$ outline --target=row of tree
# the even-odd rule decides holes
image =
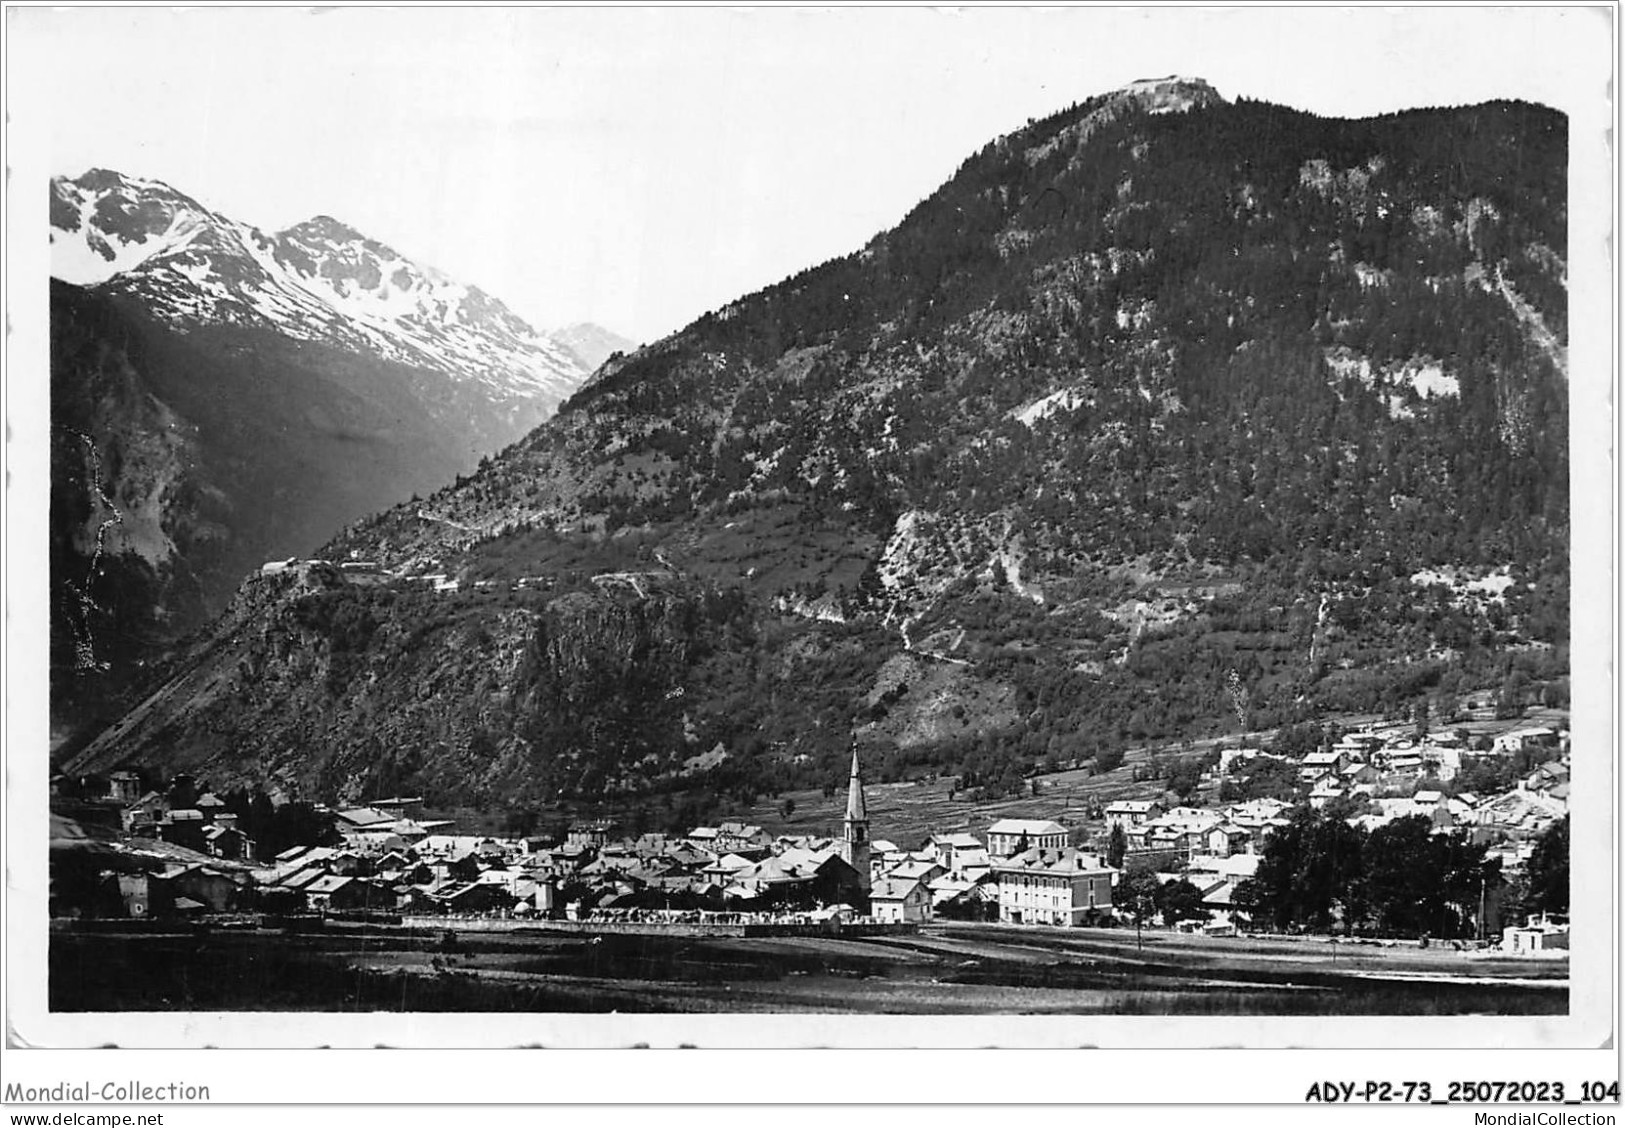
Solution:
[[[1420,816],[1399,819],[1370,831],[1304,807],[1267,842],[1256,876],[1237,886],[1234,907],[1250,916],[1254,924],[1283,931],[1313,931],[1452,938],[1482,936],[1492,905],[1500,904],[1503,916],[1520,911],[1568,911],[1567,818],[1546,833],[1517,886],[1508,886],[1498,860],[1487,857],[1488,845],[1465,832],[1434,834],[1430,819]]]

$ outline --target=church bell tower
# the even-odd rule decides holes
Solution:
[[[870,888],[870,832],[856,742],[853,746],[847,805],[843,827],[842,858],[858,872],[865,892]]]

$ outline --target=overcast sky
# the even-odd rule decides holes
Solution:
[[[1576,60],[1609,57],[1610,17],[1606,9],[969,9],[965,10],[494,9],[10,10],[8,110],[34,118],[47,142],[49,171],[76,175],[95,165],[162,180],[235,218],[272,230],[326,212],[409,255],[493,292],[542,329],[588,319],[640,340],[653,339],[742,294],[860,245],[892,224],[989,139],[1071,103],[1138,79],[1175,73],[1205,77],[1228,99],[1240,95],[1348,117],[1514,96],[1572,111]]]

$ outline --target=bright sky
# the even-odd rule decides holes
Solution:
[[[274,230],[321,212],[495,294],[542,329],[588,319],[640,340],[654,339],[743,294],[863,244],[899,219],[989,139],[1066,105],[1145,76],[1201,75],[1220,91],[1347,117],[1513,96],[1572,110],[1574,62],[1601,54],[1605,77],[1611,28],[1608,9],[1316,8],[1227,9],[477,9],[9,9],[8,111],[29,116],[49,140],[48,170],[75,175],[95,165],[162,180],[237,219]]]

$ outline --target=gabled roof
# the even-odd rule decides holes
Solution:
[[[399,818],[397,814],[384,812],[370,807],[356,807],[335,812],[335,819],[360,827],[394,822]]]
[[[431,891],[431,895],[444,900],[455,900],[470,894],[482,888],[476,883],[448,883]]]
[[[956,871],[963,873],[991,868],[992,862],[992,855],[984,848],[975,850],[968,850],[957,852],[954,858],[954,867]]]
[[[815,869],[831,857],[838,855],[838,849],[831,845],[820,848],[812,848],[803,846],[787,848],[777,856],[786,863]]]
[[[915,860],[904,863],[893,868],[885,875],[889,878],[903,880],[911,879],[922,880],[928,875],[941,870],[940,863]]]
[[[298,870],[274,883],[279,887],[292,890],[304,890],[313,883],[329,875],[324,870],[316,868]]]
[[[917,879],[902,879],[884,878],[874,884],[870,892],[871,902],[878,900],[903,900],[924,888]]]
[[[993,868],[997,873],[1045,873],[1063,875],[1103,872],[1111,871],[1098,856],[1083,853],[1072,847],[1057,849],[1033,848],[996,863]]]
[[[706,867],[707,870],[712,870],[730,872],[747,868],[755,864],[751,859],[744,857],[737,853],[727,853]]]
[[[1220,876],[1240,878],[1255,876],[1263,855],[1251,854],[1233,854],[1225,857],[1209,856],[1205,855],[1192,858],[1187,867],[1187,874],[1215,874]]]
[[[1044,835],[1067,834],[1066,828],[1053,820],[1007,818],[998,820],[989,829],[988,834],[1021,835],[1035,836]]]
[[[324,875],[318,880],[306,886],[304,891],[308,894],[331,894],[358,880],[352,877],[333,875]]]

